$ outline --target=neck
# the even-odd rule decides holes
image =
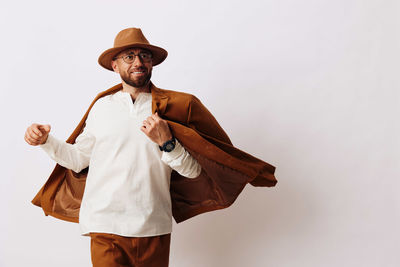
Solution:
[[[122,91],[130,93],[131,96],[133,100],[135,100],[139,93],[144,92],[150,92],[150,81],[145,85],[141,87],[135,87],[125,83],[126,82],[122,81],[122,85],[123,87]]]

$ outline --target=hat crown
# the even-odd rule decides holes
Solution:
[[[119,32],[115,38],[114,43],[114,47],[120,47],[135,43],[149,44],[149,42],[145,37],[142,32],[140,28],[128,28]]]

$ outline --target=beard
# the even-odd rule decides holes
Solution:
[[[121,74],[120,75],[122,80],[127,84],[131,86],[136,88],[140,88],[146,86],[149,82],[151,78],[152,74],[152,70],[151,69],[148,73],[147,71],[145,76],[139,77],[135,80],[130,77],[130,73],[126,74],[127,73]]]

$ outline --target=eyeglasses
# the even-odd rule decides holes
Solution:
[[[129,64],[133,63],[136,57],[137,56],[139,56],[140,60],[146,63],[150,62],[152,59],[152,54],[149,52],[141,52],[137,55],[133,53],[134,52],[129,53],[129,54],[118,57],[114,57],[113,60],[115,60],[119,58],[122,58],[125,63]]]

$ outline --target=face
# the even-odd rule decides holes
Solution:
[[[111,64],[115,72],[119,73],[123,81],[127,84],[132,86],[136,88],[140,88],[146,86],[149,82],[151,77],[152,71],[152,61],[148,62],[144,62],[139,56],[135,56],[130,53],[134,53],[135,55],[139,55],[140,52],[151,52],[147,50],[140,48],[130,48],[123,51],[116,55],[117,59],[113,60]],[[129,64],[125,62],[121,57],[129,54],[134,57],[134,61]]]

